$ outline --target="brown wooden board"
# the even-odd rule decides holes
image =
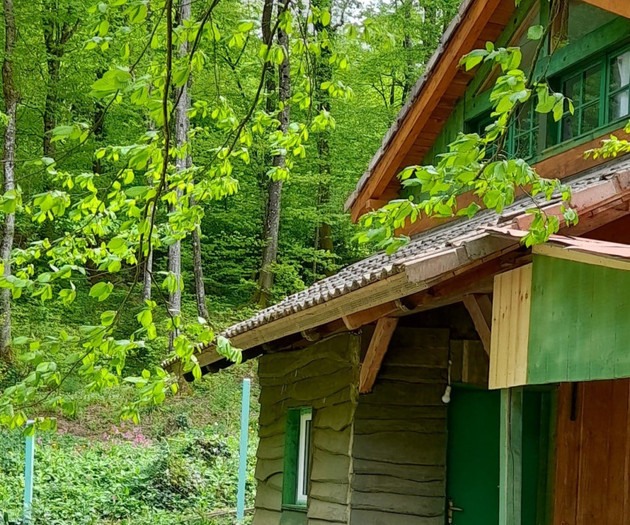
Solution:
[[[613,525],[630,523],[629,491],[630,461],[629,403],[630,389],[630,379],[598,381],[573,384],[565,383],[560,386],[558,397],[555,478],[553,505],[554,525]]]

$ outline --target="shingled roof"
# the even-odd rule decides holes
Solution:
[[[532,207],[531,199],[524,196],[519,198],[499,215],[490,210],[482,210],[473,219],[457,219],[419,235],[393,255],[379,253],[350,265],[332,276],[324,279],[241,322],[230,327],[221,334],[245,350],[296,332],[306,330],[365,308],[360,298],[353,302],[351,298],[361,290],[372,289],[383,302],[394,300],[427,288],[434,279],[453,272],[465,264],[488,255],[487,251],[479,253],[478,240],[493,236],[491,229],[499,227],[527,228],[527,210]],[[590,211],[604,204],[623,197],[630,198],[630,159],[624,157],[584,172],[564,181],[572,188],[574,204],[580,213]],[[221,359],[211,346],[198,349],[200,354],[213,353],[203,360],[205,365]],[[552,213],[559,208],[562,198],[558,195],[543,205]],[[282,322],[282,329],[264,334],[257,333],[268,327],[277,326]],[[492,249],[501,249],[504,245],[493,245]],[[169,367],[174,361],[163,363]],[[515,239],[511,245],[519,243]]]

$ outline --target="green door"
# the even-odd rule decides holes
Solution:
[[[463,387],[454,387],[448,411],[447,502],[452,502],[452,525],[498,525],[499,486],[500,400],[500,391],[488,391]],[[523,405],[522,524],[533,525],[545,523],[546,501],[545,502],[547,471],[547,438],[549,434],[549,392],[539,391],[525,391]],[[447,525],[449,521],[447,508]]]
[[[452,525],[498,525],[499,485],[499,442],[500,392],[454,386],[448,411],[447,502],[452,502],[452,507],[459,510],[452,510]]]

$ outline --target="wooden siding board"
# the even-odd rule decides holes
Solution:
[[[630,377],[630,353],[627,345],[630,335],[630,328],[626,318],[630,308],[630,272],[539,255],[534,255],[530,336],[528,363],[528,384],[536,384]]]

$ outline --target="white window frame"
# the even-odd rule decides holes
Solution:
[[[307,468],[310,451],[307,445],[310,441],[307,431],[308,427],[307,422],[312,422],[312,411],[302,411],[300,415],[299,434],[299,438],[297,464],[296,504],[306,504],[308,497],[308,483],[305,484],[305,470]]]

